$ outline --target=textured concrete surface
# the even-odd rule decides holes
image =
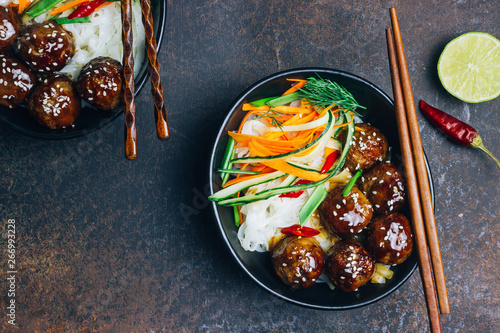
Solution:
[[[0,240],[0,332],[427,332],[430,328],[418,269],[399,290],[378,302],[362,308],[340,312],[314,310],[287,303],[263,291],[238,268],[222,242],[206,198],[209,153],[217,131],[232,100],[249,85],[264,76],[286,69],[308,66],[328,67],[351,72],[369,80],[392,96],[384,32],[390,25],[388,7],[397,7],[415,99],[424,99],[476,127],[492,152],[500,157],[500,99],[480,104],[466,104],[450,96],[439,84],[436,71],[437,58],[447,41],[469,31],[484,31],[500,37],[500,14],[497,1],[428,1],[294,1],[169,1],[166,32],[160,55],[171,133],[169,142],[156,140],[152,100],[148,84],[137,98],[138,159],[130,162],[123,157],[123,115],[102,130],[80,138],[63,141],[46,141],[27,137],[0,123],[0,211],[2,236]],[[452,144],[419,115],[423,143],[433,175],[436,194],[435,209],[452,314],[441,317],[443,332],[500,332],[499,228],[500,199],[498,183],[500,171],[484,153]],[[16,330],[7,323],[7,220],[15,218],[17,235]]]

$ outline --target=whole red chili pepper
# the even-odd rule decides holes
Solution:
[[[280,232],[287,235],[294,235],[306,237],[311,237],[319,234],[320,233],[318,230],[308,227],[302,227],[298,224],[296,224],[289,227],[283,228]]]
[[[340,153],[338,150],[334,150],[326,157],[325,162],[320,172],[320,174],[324,174],[325,173],[329,170],[340,155]]]
[[[297,198],[305,191],[303,190],[299,190],[299,191],[284,193],[278,196],[280,197]],[[311,181],[305,180],[300,180],[296,182],[295,185],[306,184],[311,183]]]
[[[88,1],[81,4],[68,16],[68,19],[71,19],[84,17],[88,16],[94,12],[100,5],[106,1],[107,0],[95,0],[91,1]]]
[[[466,147],[478,148],[487,154],[496,162],[498,167],[500,168],[500,163],[490,151],[483,145],[481,137],[473,127],[438,109],[431,106],[422,100],[421,99],[419,105],[422,112],[434,126],[441,130],[448,138]]]

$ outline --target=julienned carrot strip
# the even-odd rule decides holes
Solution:
[[[18,14],[22,14],[27,7],[28,7],[29,3],[28,2],[30,1],[26,0],[19,0],[18,9]]]
[[[307,80],[297,80],[298,83],[293,86],[283,93],[283,95],[287,95],[291,93],[295,92],[301,88],[303,88],[306,81]]]
[[[267,173],[275,171],[275,170],[268,167],[264,165],[260,164],[257,165],[250,168],[251,171],[256,171],[262,173]]]
[[[285,124],[285,123],[283,124],[284,126],[291,125],[303,124],[313,120],[317,117],[317,114],[314,112],[299,118],[292,120],[291,118],[289,122]]]
[[[52,15],[56,15],[74,7],[75,7],[84,2],[90,1],[88,0],[75,0],[62,6],[58,7],[54,9],[49,13]],[[21,0],[20,1],[21,3]]]
[[[349,124],[353,122],[354,118],[353,116],[352,119],[347,123],[340,124],[332,127],[334,128],[334,129],[348,126]]]
[[[327,112],[337,104],[335,103],[332,104],[326,108],[324,109],[320,112],[320,116],[324,115]]]
[[[269,167],[283,172],[289,174],[296,176],[302,179],[313,181],[319,181],[325,178],[328,174],[320,174],[316,172],[304,170],[293,166],[289,164],[284,160],[276,160],[274,161],[263,162],[262,164],[269,166]]]
[[[273,154],[269,149],[257,142],[251,139],[248,143],[249,153],[250,151],[250,156],[256,157],[255,156],[263,157],[268,156],[272,156]]]

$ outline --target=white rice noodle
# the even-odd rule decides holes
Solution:
[[[92,59],[101,56],[108,56],[122,63],[123,54],[122,39],[121,8],[119,1],[102,8],[101,10],[90,15],[91,23],[79,24],[64,24],[65,29],[73,33],[77,47],[75,55],[70,62],[62,71],[71,77],[76,79],[82,67]],[[132,7],[133,19],[132,23],[133,39],[134,69],[136,75],[139,71],[145,58],[145,33],[142,21],[142,15],[140,3],[137,1],[132,1]]]
[[[313,191],[314,187],[306,190],[299,198],[280,198],[278,195],[267,199],[247,204],[241,207],[244,222],[238,230],[238,238],[242,247],[247,251],[251,251],[264,252],[269,251],[271,244],[279,240],[282,236],[281,229],[287,227],[300,223],[299,218],[299,211]],[[319,235],[315,236],[323,250],[327,251],[333,244],[337,240],[330,236],[322,227],[317,212],[311,216],[304,226],[315,228],[320,231]],[[332,178],[326,185],[328,190],[340,185],[344,185],[348,181],[350,174],[346,169]],[[278,186],[283,180],[276,180],[265,184],[261,184],[253,187],[248,190],[250,193],[263,191],[264,190]]]

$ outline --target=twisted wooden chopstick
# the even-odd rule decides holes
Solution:
[[[150,73],[155,110],[155,115],[157,135],[160,140],[165,140],[169,138],[169,131],[167,117],[167,112],[163,97],[163,88],[160,77],[160,64],[156,53],[157,47],[157,43],[154,35],[153,20],[151,10],[150,0],[141,0],[142,18],[145,30],[147,51],[150,65]]]
[[[131,0],[121,0],[122,31],[123,55],[124,94],[125,110],[125,154],[128,159],[133,159],[137,158],[137,138],[135,116],[135,109],[134,92],[135,88],[134,79],[134,66],[133,49],[132,20]]]

